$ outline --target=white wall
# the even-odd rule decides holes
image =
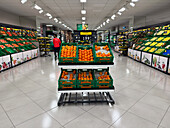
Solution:
[[[25,27],[32,28],[36,28],[36,20],[32,20],[27,18],[28,17],[22,17],[21,15],[21,17],[17,15],[4,11],[0,10],[0,23],[2,23],[7,24],[20,26]]]
[[[146,16],[140,17],[136,17],[135,20],[134,24],[134,28],[137,28],[147,26],[161,23],[170,21],[170,8],[163,10],[159,10],[158,12],[154,12],[154,13],[149,15],[145,17]]]

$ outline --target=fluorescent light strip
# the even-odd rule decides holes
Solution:
[[[112,15],[111,19],[114,20],[116,16],[115,14],[113,15]]]
[[[84,0],[80,0],[81,3],[86,3],[88,1]]]
[[[119,12],[116,14],[123,15],[121,14],[123,13]]]
[[[28,1],[26,0],[21,0],[21,3],[24,4]]]
[[[43,13],[43,10],[40,10],[39,12],[40,14]]]
[[[123,12],[127,9],[124,7],[123,7],[119,10],[119,12]]]
[[[138,2],[140,0],[132,0],[132,2]]]
[[[45,25],[48,27],[52,27],[54,25]]]
[[[81,14],[86,14],[86,10],[81,10]]]
[[[36,4],[34,6],[35,9],[40,10],[41,10],[41,7]]]
[[[133,7],[135,7],[135,3],[131,2],[130,5]]]
[[[82,17],[82,20],[86,20],[86,17]]]
[[[110,21],[110,19],[108,19],[107,18],[106,23],[109,23]]]
[[[106,23],[104,21],[103,23],[104,27]]]

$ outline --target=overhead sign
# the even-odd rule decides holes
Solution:
[[[83,26],[83,30],[88,30],[88,24],[84,24]]]
[[[80,32],[80,35],[92,35],[92,32]]]
[[[82,30],[82,24],[77,24],[77,30]]]

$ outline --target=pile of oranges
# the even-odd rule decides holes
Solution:
[[[105,46],[101,48],[100,46],[95,45],[96,57],[111,57],[111,56],[110,52],[107,51],[110,51],[109,47],[108,46],[108,45]],[[104,51],[103,53],[103,50],[107,52],[107,55]]]
[[[106,73],[105,71],[103,76],[103,72],[99,72],[99,75],[98,80],[110,80],[110,77],[107,72]]]
[[[67,71],[64,71],[62,72],[61,78],[65,79],[65,80],[75,80],[74,75],[76,74],[76,70],[74,70],[72,73],[69,74],[68,73]],[[68,76],[69,76],[69,77]],[[68,79],[69,78],[69,79]]]
[[[62,46],[61,53],[61,57],[76,57],[76,52],[77,46],[72,46],[74,45],[70,46],[66,45],[67,46]]]
[[[111,57],[111,54],[109,53],[107,54],[99,52],[97,54],[96,52],[96,57]]]
[[[89,70],[89,72],[82,72],[78,74],[78,80],[93,80],[92,74]]]
[[[87,49],[82,50],[84,49],[79,49],[79,59],[77,60],[82,61],[94,61],[92,50],[92,49],[87,50]]]
[[[95,45],[95,51],[101,50],[101,48],[100,46]],[[108,45],[104,46],[102,49],[103,49],[107,51],[109,51],[110,50],[108,46]]]

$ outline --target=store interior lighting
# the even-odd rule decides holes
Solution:
[[[52,16],[50,16],[49,19],[52,19]]]
[[[104,21],[103,23],[104,27],[106,23]]]
[[[123,12],[127,9],[124,7],[123,7],[119,10],[119,12]]]
[[[21,3],[24,4],[28,1],[26,0],[21,0]]]
[[[135,3],[131,2],[130,5],[133,7],[135,7]]]
[[[119,15],[122,15],[122,13],[120,12],[116,13]]]
[[[81,10],[81,14],[86,14],[86,10]]]
[[[43,10],[40,10],[39,12],[40,14],[43,13]]]
[[[85,24],[85,22],[82,22],[82,24]]]
[[[88,1],[84,0],[80,0],[81,3],[86,3]]]
[[[82,17],[82,20],[86,20],[86,17]]]
[[[34,6],[35,9],[40,10],[41,10],[41,7],[36,4]]]
[[[110,21],[110,19],[108,19],[107,18],[106,23],[109,23]]]
[[[48,27],[52,27],[54,25],[45,25]]]
[[[114,20],[116,16],[115,14],[111,16],[111,19]]]
[[[132,2],[138,2],[140,0],[132,0]]]

